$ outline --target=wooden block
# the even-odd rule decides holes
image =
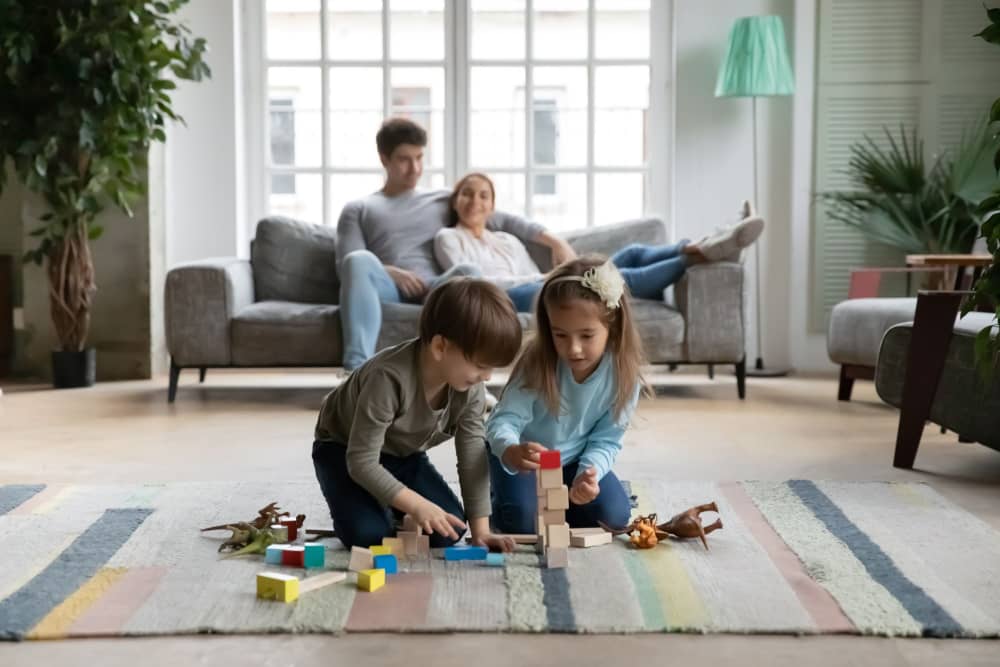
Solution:
[[[430,557],[430,546],[429,541],[430,537],[427,535],[418,535],[417,540],[417,545],[418,555],[422,557]]]
[[[550,568],[563,568],[568,567],[568,548],[549,548],[546,552],[546,565]]]
[[[358,577],[357,586],[359,590],[363,590],[369,592],[373,592],[385,585],[385,579],[386,575],[385,570],[379,569],[367,569],[359,572]]]
[[[387,537],[383,539],[382,546],[389,547],[393,555],[400,557],[405,554],[403,540],[398,537]]]
[[[298,534],[298,524],[296,519],[291,517],[287,518],[281,518],[279,521],[280,525],[285,526],[287,530],[287,538],[289,542],[296,541]]]
[[[299,597],[299,579],[293,576],[277,573],[264,572],[257,575],[256,582],[257,597],[264,599],[276,600],[290,603]]]
[[[559,469],[561,473],[561,456],[559,450],[549,450],[540,452],[540,466],[542,470]]]
[[[407,557],[411,558],[417,556],[418,554],[417,538],[419,534],[415,532],[407,531],[397,531],[397,537],[402,541],[403,547],[403,554]]]
[[[277,541],[283,543],[288,542],[288,528],[280,524],[273,524],[270,528],[275,537]]]
[[[304,555],[305,549],[301,546],[287,546],[282,552],[282,565],[297,567],[304,567]]]
[[[536,489],[544,489],[557,488],[564,485],[562,471],[561,469],[544,469],[536,471]]]
[[[412,532],[421,533],[422,531],[420,527],[410,514],[406,514],[403,518],[403,531],[408,532]]]
[[[569,524],[562,524],[548,525],[546,537],[547,543],[549,550],[556,548],[567,548],[570,544]]]
[[[498,534],[497,537],[503,537],[512,539],[517,544],[533,545],[537,542],[539,538],[537,534]],[[466,538],[466,543],[471,543],[472,539],[471,536]]]
[[[504,565],[505,559],[504,554],[500,553],[488,553],[486,559],[486,564],[490,566],[501,567]]]
[[[389,554],[385,555],[378,555],[374,556],[374,569],[383,569],[387,575],[396,574],[398,573],[398,564],[396,556],[393,554]]]
[[[444,551],[444,557],[446,561],[473,560],[485,560],[488,553],[487,547],[462,545],[456,546],[446,547]]]
[[[338,582],[345,581],[347,574],[341,571],[330,571],[303,579],[299,581],[299,594],[301,595]]]
[[[580,535],[570,535],[570,545],[574,547],[583,548],[587,548],[605,544],[610,544],[613,540],[612,534],[607,532],[591,533]]]
[[[579,536],[597,534],[604,534],[608,532],[600,527],[592,527],[572,528],[571,526],[570,531],[571,536]]]
[[[267,547],[265,553],[265,563],[279,565],[282,563],[282,553],[286,547],[285,545],[274,544]]]
[[[374,545],[369,547],[369,551],[374,555],[388,555],[393,553],[391,547],[379,545]]]
[[[547,492],[545,508],[550,511],[555,510],[567,510],[569,507],[568,488],[563,485],[556,489],[548,489]]]
[[[373,555],[370,550],[362,547],[354,546],[351,550],[351,556],[348,568],[351,571],[358,572],[373,568]]]
[[[565,510],[546,510],[540,513],[540,525],[549,525],[566,523]]]
[[[312,542],[308,542],[303,545],[304,553],[304,567],[309,568],[321,568],[325,566],[325,546],[321,544]]]
[[[332,538],[336,537],[336,531],[329,529],[305,528],[304,532],[307,536],[311,536],[318,539],[327,538]]]

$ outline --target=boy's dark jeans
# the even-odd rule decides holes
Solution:
[[[536,475],[521,473],[512,476],[506,472],[497,457],[489,453],[492,494],[492,522],[496,532],[518,534],[534,534],[537,514]],[[569,508],[566,512],[566,520],[570,527],[597,527],[599,521],[615,528],[623,527],[628,524],[631,510],[629,498],[622,484],[613,472],[609,471],[599,482],[599,495],[592,501],[584,505],[569,504]],[[571,487],[579,465],[575,462],[562,467],[563,479],[567,487]]]
[[[397,510],[384,506],[350,477],[346,463],[346,446],[335,442],[314,441],[312,455],[315,471],[323,494],[328,504],[337,536],[346,547],[380,545],[384,537],[395,536],[396,519],[402,514]],[[395,477],[412,490],[465,522],[464,510],[460,501],[423,452],[405,457],[398,457],[385,454],[380,455],[380,463]],[[451,546],[457,542],[434,533],[430,538],[430,547],[437,548]]]

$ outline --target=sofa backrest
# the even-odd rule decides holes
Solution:
[[[336,236],[334,228],[321,225],[302,222],[279,216],[270,216],[259,221],[251,248],[251,260],[256,301],[275,300],[308,303],[335,304],[339,302],[339,281],[336,271]]]

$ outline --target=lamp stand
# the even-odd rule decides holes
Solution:
[[[754,245],[755,255],[755,299],[756,349],[757,353],[754,365],[746,370],[746,375],[752,377],[780,377],[788,374],[788,370],[765,366],[762,355],[761,284],[760,253],[760,246],[763,241],[763,237]],[[753,141],[752,145],[753,153],[753,191],[758,214],[760,214],[760,202],[758,188],[757,149],[757,95],[751,96],[752,106]]]

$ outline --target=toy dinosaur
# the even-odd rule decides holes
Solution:
[[[268,546],[282,541],[279,535],[270,528],[259,529],[251,524],[245,522],[241,522],[227,527],[232,531],[232,536],[221,544],[219,548],[220,553],[228,552],[224,558],[239,556],[249,554],[264,554]]]
[[[290,516],[290,512],[282,512],[276,502],[272,502],[258,510],[258,516],[249,522],[231,522],[201,529],[202,532],[216,530],[232,529],[231,527],[242,523],[246,523],[258,529],[268,528],[272,525],[279,523],[281,518]],[[302,526],[306,516],[301,514],[296,516],[298,527]]]
[[[661,541],[671,536],[678,538],[700,538],[707,551],[709,549],[705,536],[713,531],[723,527],[722,520],[718,519],[708,526],[703,526],[699,518],[701,513],[705,511],[718,512],[716,504],[714,502],[696,506],[678,514],[665,523],[657,524],[657,514],[652,514],[637,517],[631,524],[623,528],[612,528],[601,522],[600,526],[614,535],[628,534],[631,543],[637,548],[646,549],[654,547]]]

